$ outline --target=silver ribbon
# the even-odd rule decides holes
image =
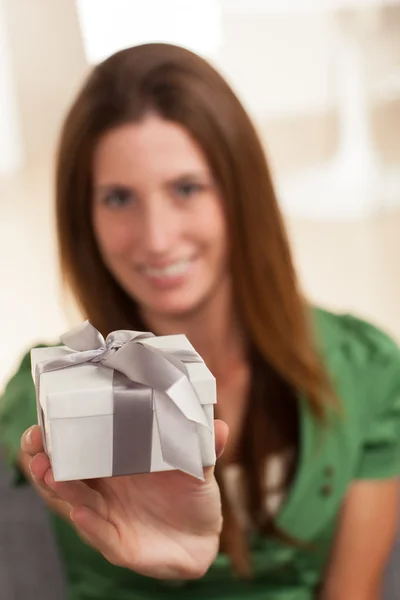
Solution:
[[[40,362],[36,367],[35,376],[39,420],[43,433],[43,442],[46,451],[45,425],[40,403],[40,377],[43,373],[87,363],[98,363],[113,370],[114,435],[113,444],[113,476],[151,471],[151,455],[153,418],[157,419],[163,460],[172,467],[204,480],[198,425],[210,428],[196,392],[190,381],[186,363],[203,363],[202,359],[195,351],[179,349],[159,349],[142,342],[154,334],[122,330],[113,332],[105,339],[89,322],[85,322],[60,337],[62,344],[66,346],[67,354],[60,358]]]

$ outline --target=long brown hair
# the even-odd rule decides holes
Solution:
[[[65,121],[59,148],[56,179],[57,221],[60,256],[62,271],[84,314],[104,334],[116,329],[145,329],[134,301],[117,283],[102,261],[93,232],[91,214],[91,174],[93,150],[100,137],[108,130],[128,122],[138,122],[150,111],[183,126],[202,148],[225,200],[230,240],[232,281],[236,303],[247,337],[252,375],[252,388],[239,449],[239,461],[244,467],[249,513],[258,530],[273,531],[273,521],[264,508],[265,485],[264,466],[266,458],[277,450],[298,446],[297,396],[303,394],[312,413],[322,421],[330,392],[328,379],[313,343],[308,309],[299,290],[285,231],[262,146],[250,119],[230,87],[211,65],[188,50],[165,44],[148,44],[117,52],[93,70],[75,101]],[[229,553],[236,569],[242,573],[248,572],[250,559],[245,537],[232,511],[221,476],[217,470],[223,498],[224,528],[221,538],[222,548]]]

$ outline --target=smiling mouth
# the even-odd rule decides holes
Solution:
[[[185,274],[188,270],[193,262],[193,258],[188,259],[182,259],[169,264],[163,267],[156,267],[144,266],[140,269],[147,277],[157,279],[157,278],[174,277]]]

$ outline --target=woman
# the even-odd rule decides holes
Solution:
[[[204,484],[176,471],[86,482],[55,483],[41,445],[39,427],[28,428],[36,421],[34,394],[28,356],[7,388],[2,402],[2,440],[12,464],[30,479],[51,509],[56,534],[64,559],[71,600],[180,598],[302,600],[378,600],[382,576],[395,533],[400,455],[400,351],[383,332],[353,317],[309,308],[299,292],[285,233],[260,142],[244,110],[228,86],[206,61],[178,47],[154,44],[121,51],[95,68],[70,110],[62,134],[57,167],[57,220],[62,269],[85,315],[104,334],[116,329],[148,330],[160,335],[184,332],[216,377],[218,389],[217,454],[224,452],[215,471],[208,469]]]

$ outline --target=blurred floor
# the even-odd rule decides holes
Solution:
[[[67,304],[59,283],[52,211],[52,178],[49,164],[43,162],[18,176],[0,181],[0,279],[2,283],[0,298],[1,332],[0,351],[0,389],[22,352],[36,341],[53,339],[70,326],[63,309]],[[334,309],[354,311],[389,330],[400,342],[400,286],[399,269],[400,247],[400,213],[370,221],[347,223],[323,223],[289,220],[288,225],[296,261],[304,289],[312,300]]]
[[[63,572],[58,553],[54,544],[53,534],[47,513],[41,500],[30,486],[12,488],[10,484],[10,474],[0,460],[0,564],[1,600],[64,600],[65,594]]]

